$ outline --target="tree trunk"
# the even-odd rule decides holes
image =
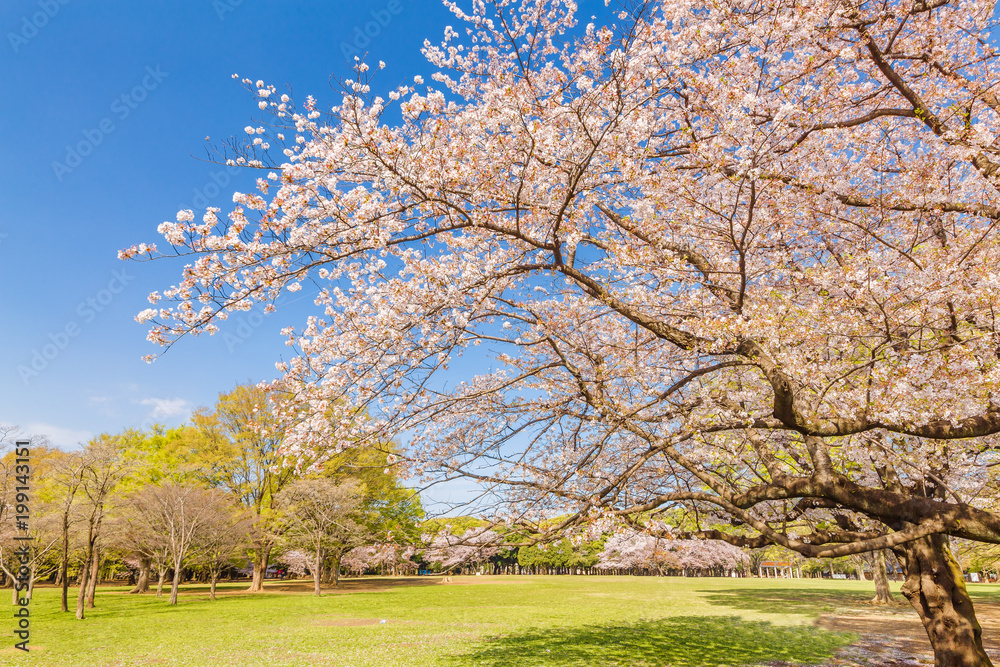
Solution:
[[[173,570],[172,586],[169,604],[172,605],[177,605],[178,591],[182,569],[180,562],[175,562]]]
[[[313,570],[314,590],[316,596],[321,596],[321,588],[322,566],[324,555],[322,549],[317,549],[312,570]]]
[[[101,560],[99,552],[95,550],[92,560],[92,564],[87,591],[86,607],[91,609],[95,607],[95,602],[96,586],[98,582],[100,569],[100,562]]]
[[[68,514],[64,514],[63,521],[63,541],[60,568],[61,590],[61,611],[68,612],[68,589],[69,585],[68,574],[69,531]]]
[[[216,586],[218,579],[219,573],[213,568],[210,574],[210,599],[215,601],[216,597]]]
[[[895,601],[892,596],[886,570],[886,555],[884,550],[877,550],[875,554],[873,570],[873,575],[876,591],[876,595],[871,601],[872,604],[879,605],[893,605]]]
[[[150,559],[147,557],[140,557],[140,565],[138,577],[134,587],[129,592],[129,594],[139,594],[149,592]]]
[[[156,597],[162,597],[162,591],[167,569],[166,567],[163,567],[158,570],[158,580],[156,593]]]
[[[340,573],[341,566],[342,554],[338,552],[334,558],[333,564],[331,569],[332,579],[332,586],[337,587],[339,583]]]
[[[88,577],[91,567],[91,561],[94,555],[92,549],[88,549],[87,556],[82,566],[80,576],[79,590],[77,602],[76,615],[76,619],[83,620],[85,617],[85,608],[86,592],[88,581]]]
[[[950,549],[947,535],[932,535],[895,547],[894,552],[906,571],[906,579],[900,590],[920,616],[934,651],[935,667],[993,667],[982,646],[982,632],[965,586],[963,574]]]
[[[259,592],[263,590],[263,581],[268,565],[271,545],[266,546],[255,550],[253,566],[253,576],[251,585],[247,590],[250,592]]]
[[[862,563],[855,559],[853,563],[854,565],[855,571],[858,581],[865,581],[864,571]]]

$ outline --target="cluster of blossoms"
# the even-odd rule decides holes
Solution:
[[[731,571],[740,569],[749,562],[748,556],[740,549],[730,544],[717,540],[683,539],[663,538],[644,532],[629,530],[616,533],[608,539],[595,568],[609,570],[696,571],[716,569]]]

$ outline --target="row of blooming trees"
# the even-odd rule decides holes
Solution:
[[[443,528],[435,533],[424,533],[418,542],[407,547],[392,545],[371,545],[355,548],[344,556],[343,563],[348,570],[360,574],[367,571],[389,571],[395,573],[411,573],[420,568],[446,573],[463,571],[492,574],[669,574],[698,575],[703,574],[726,575],[735,571],[745,572],[750,559],[744,551],[724,542],[713,540],[684,540],[654,536],[646,531],[627,528],[585,543],[564,539],[547,544],[526,545],[523,534],[514,532],[506,536],[486,525],[456,531],[449,525],[440,526],[436,521],[433,526]]]
[[[1000,57],[993,0],[679,0],[634,2],[606,25],[578,25],[571,0],[482,1],[467,9],[448,1],[456,23],[423,51],[435,73],[383,92],[369,64],[360,62],[333,107],[280,93],[262,81],[243,80],[270,116],[232,144],[231,163],[262,170],[256,193],[235,193],[233,211],[182,212],[159,228],[171,249],[188,263],[178,285],[150,296],[151,341],[167,344],[190,332],[215,331],[225,317],[317,282],[316,315],[285,333],[298,354],[282,364],[291,455],[321,455],[330,441],[379,439],[389,432],[411,432],[414,471],[474,477],[492,489],[502,518],[565,514],[573,525],[603,514],[626,515],[686,508],[704,523],[691,534],[751,547],[777,544],[811,558],[892,549],[907,572],[903,592],[922,619],[939,666],[988,666],[980,627],[947,538],[1000,543],[1000,519],[983,498],[1000,431],[1000,284],[995,268],[1000,262]],[[492,363],[455,364],[480,344]],[[154,245],[124,249],[122,257],[154,256]],[[365,406],[363,420],[345,406]]]
[[[724,575],[734,572],[745,572],[750,560],[744,551],[725,542],[716,540],[667,539],[646,533],[630,530],[617,533],[609,538],[599,557],[596,567],[605,570],[632,572],[638,570],[651,570],[661,573],[700,573],[706,571]]]

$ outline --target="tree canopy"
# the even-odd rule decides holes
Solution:
[[[272,118],[247,129],[232,162],[266,171],[254,193],[236,193],[229,215],[181,213],[159,228],[173,252],[192,257],[180,283],[149,298],[156,306],[139,314],[155,343],[218,328],[218,320],[316,280],[318,314],[284,332],[299,354],[282,364],[288,454],[312,457],[335,443],[412,431],[412,471],[475,477],[503,497],[499,516],[532,519],[568,512],[567,524],[685,506],[700,523],[691,534],[748,546],[778,544],[807,556],[839,556],[892,547],[908,573],[903,592],[922,616],[940,665],[989,665],[946,535],[1000,543],[1000,518],[981,504],[985,468],[997,460],[995,433],[1000,432],[998,302],[1000,147],[1000,55],[993,45],[994,4],[983,0],[642,2],[609,26],[577,26],[574,3],[557,0],[475,3],[469,13],[450,3],[457,25],[423,52],[436,71],[430,86],[419,76],[382,97],[371,93],[378,71],[359,61],[339,103],[326,113],[313,97],[297,101],[261,81],[243,80]],[[461,359],[476,359],[482,344],[492,363],[469,365],[463,382],[447,381]],[[123,250],[122,257],[154,256],[154,245]]]

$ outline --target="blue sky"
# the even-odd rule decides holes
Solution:
[[[184,421],[193,407],[212,404],[218,393],[242,381],[271,379],[275,361],[288,353],[277,330],[287,323],[299,324],[309,306],[308,298],[268,318],[231,321],[230,336],[183,340],[150,366],[140,358],[158,349],[145,341],[145,327],[132,321],[150,291],[166,288],[179,278],[182,262],[124,263],[116,259],[116,251],[137,242],[158,242],[156,227],[182,207],[229,206],[233,189],[249,189],[248,179],[205,161],[206,136],[220,143],[257,117],[256,102],[230,77],[233,73],[294,89],[297,97],[312,94],[328,105],[340,99],[329,87],[329,77],[349,75],[348,59],[360,30],[374,33],[366,49],[388,64],[382,78],[387,88],[427,68],[418,50],[425,37],[436,41],[453,17],[435,1],[269,2],[262,0],[189,0],[182,2],[99,2],[76,0],[7,0],[0,11],[0,63],[5,91],[2,112],[5,159],[0,162],[0,344],[3,349],[0,390],[0,421],[49,435],[58,446],[71,447],[98,433],[161,421],[172,425]]]

